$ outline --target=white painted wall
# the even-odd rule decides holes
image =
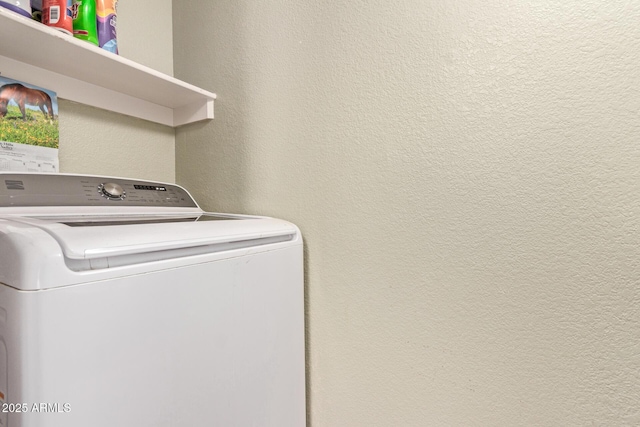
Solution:
[[[640,424],[640,95],[640,3],[626,0],[446,1],[425,0],[292,2],[287,1],[197,0],[185,7],[174,1],[174,62],[176,77],[218,92],[215,121],[191,125],[176,131],[177,176],[208,209],[265,214],[289,219],[300,226],[306,240],[306,275],[310,417],[311,426],[619,426]]]
[[[67,101],[61,100],[59,104],[60,147],[59,154],[61,172],[99,174],[150,179],[171,182],[175,181],[175,132],[172,128]],[[120,0],[118,6],[118,39],[120,55],[173,76],[172,24],[172,0]]]

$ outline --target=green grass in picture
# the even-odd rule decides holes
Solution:
[[[41,111],[37,111],[26,109],[26,120],[23,121],[21,113],[18,107],[10,105],[8,108],[7,114],[4,118],[0,118],[0,141],[12,142],[54,148],[58,148],[59,134],[57,119],[50,123],[49,119],[44,116]]]

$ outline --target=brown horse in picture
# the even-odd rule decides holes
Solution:
[[[8,103],[12,100],[17,104],[22,114],[22,119],[26,120],[25,104],[31,105],[39,107],[45,116],[50,118],[50,120],[54,120],[54,115],[51,98],[46,92],[39,90],[26,87],[21,84],[7,84],[0,87],[0,118],[6,116]]]

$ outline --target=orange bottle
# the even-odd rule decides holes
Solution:
[[[70,35],[73,35],[73,24],[71,11],[72,5],[72,0],[43,0],[42,9],[42,23],[48,26],[52,27]]]

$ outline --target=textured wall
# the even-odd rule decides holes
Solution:
[[[301,226],[306,242],[309,390],[311,426],[565,426],[640,424],[640,70],[640,3],[625,0],[455,1],[334,1],[318,2],[199,0],[183,9],[174,4],[175,75],[218,92],[215,121],[183,127],[176,133],[177,181],[188,186],[207,209],[265,214],[289,219]]]
[[[62,100],[59,102],[60,120],[60,142],[59,155],[61,172],[72,173],[84,173],[143,178],[173,182],[175,178],[175,133],[172,128]],[[172,26],[172,0],[153,1],[149,0],[120,0],[118,7],[118,38],[120,55],[170,75],[173,73]]]

